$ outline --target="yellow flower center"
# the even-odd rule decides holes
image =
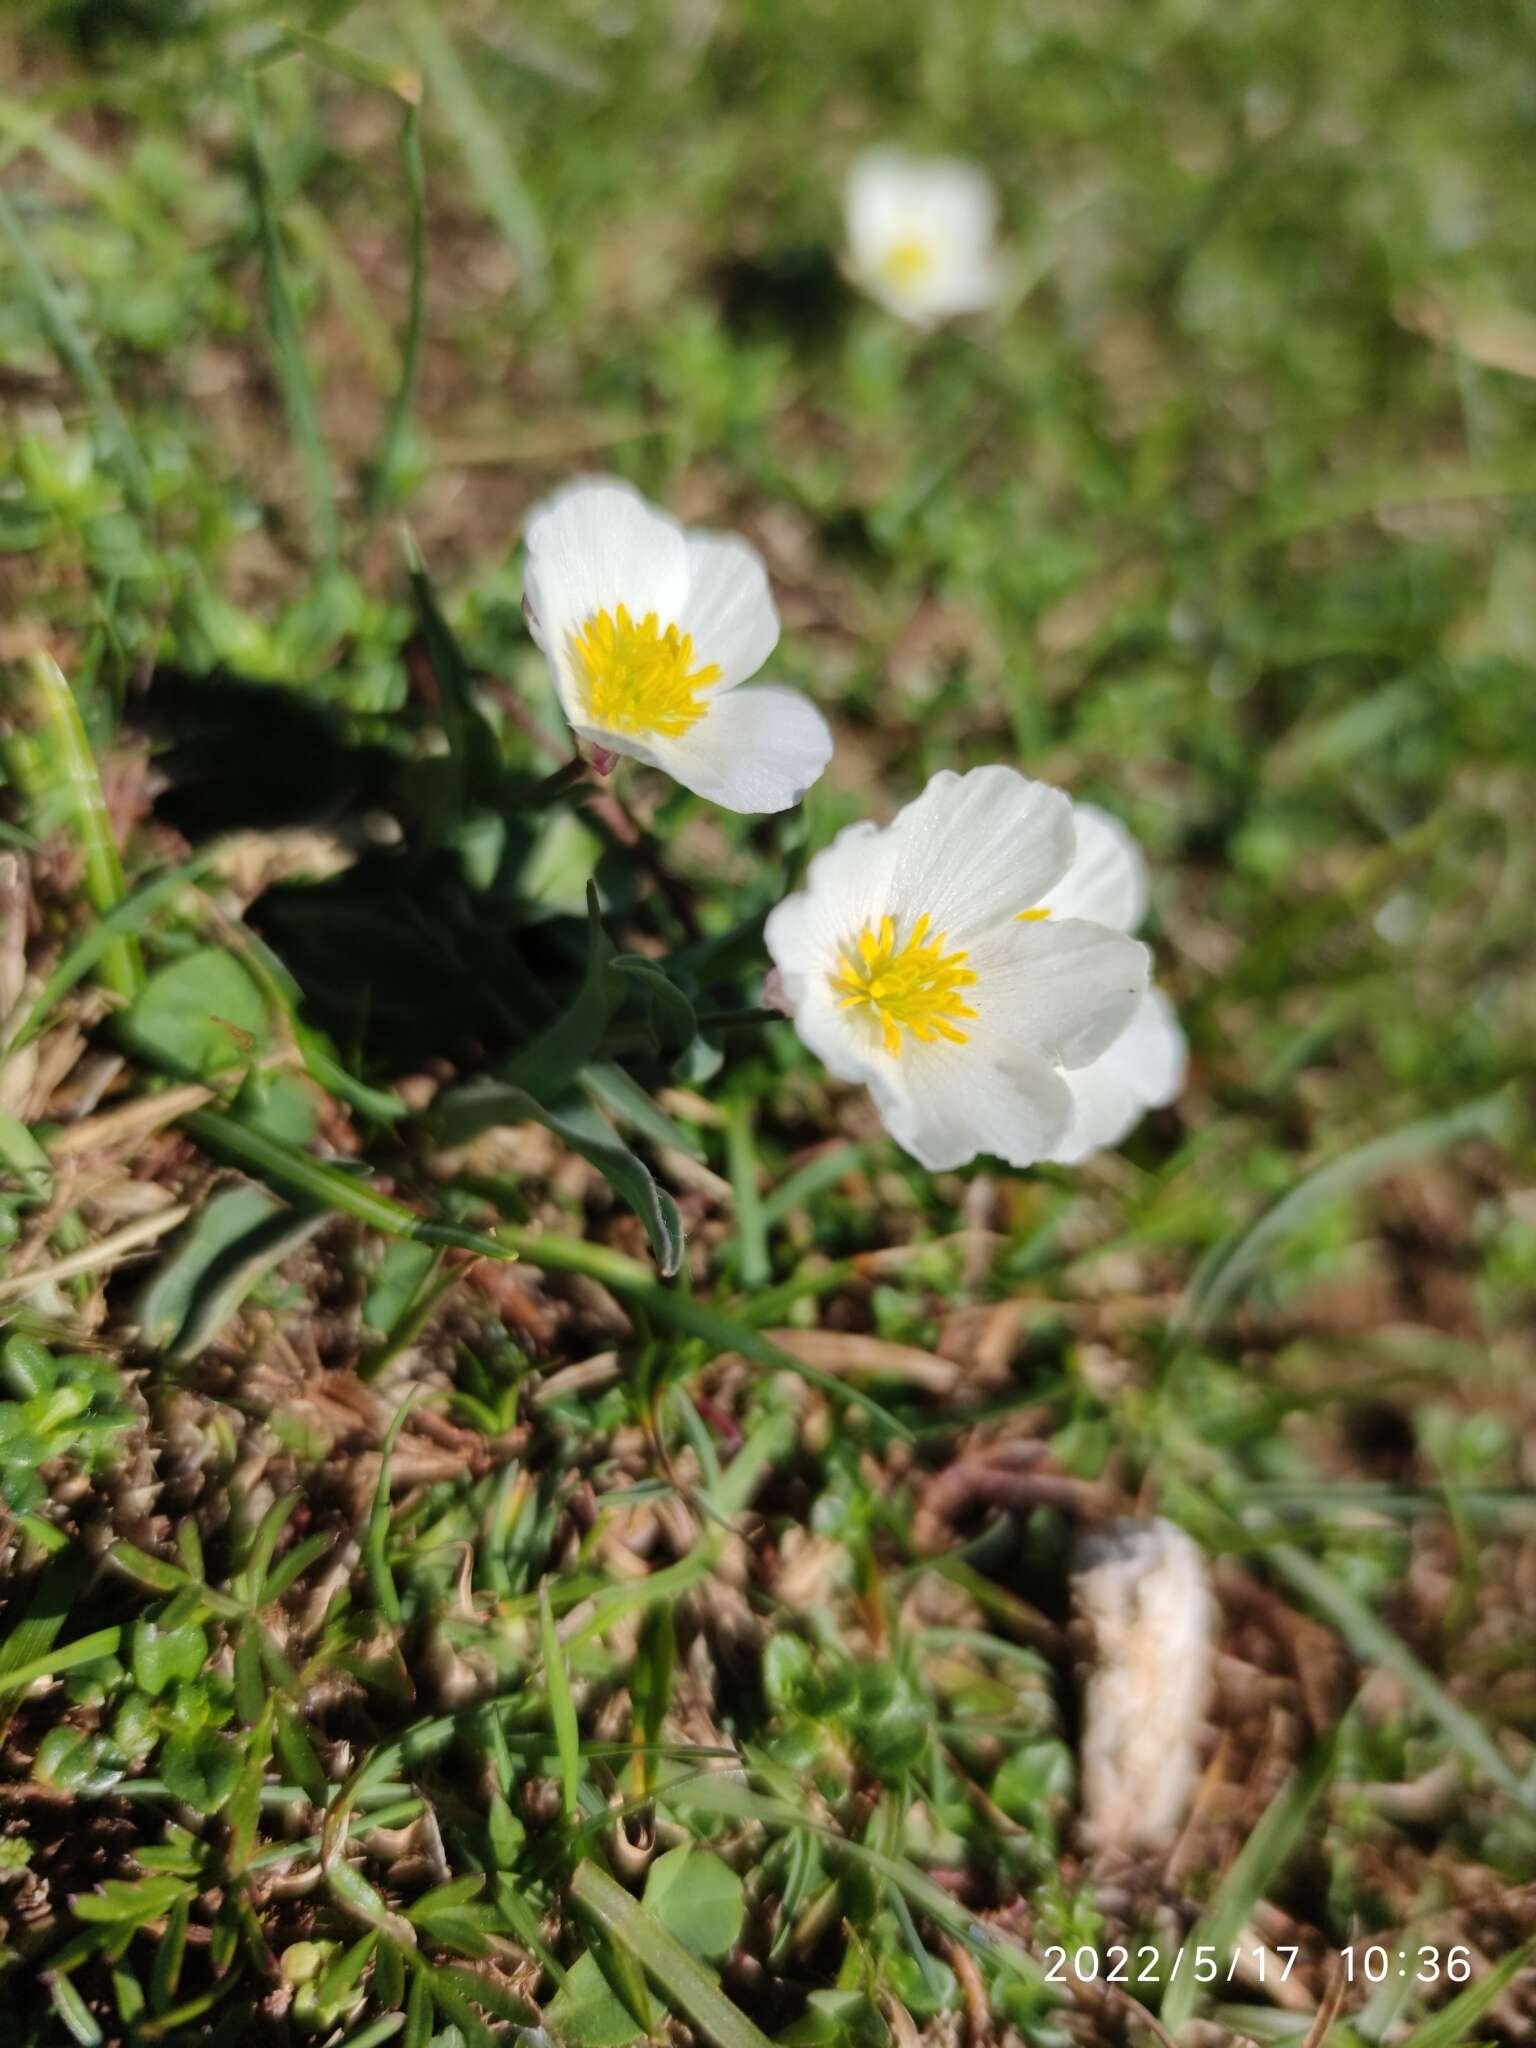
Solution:
[[[933,269],[935,260],[934,251],[930,243],[918,237],[908,237],[895,242],[880,260],[879,269],[885,281],[896,289],[908,288],[921,282]]]
[[[864,1009],[880,1027],[885,1051],[899,1055],[904,1030],[926,1045],[940,1038],[962,1045],[968,1037],[955,1020],[975,1018],[979,1014],[962,999],[960,991],[975,984],[978,976],[966,966],[967,952],[944,953],[945,933],[928,936],[931,920],[927,914],[918,917],[906,939],[898,944],[895,921],[887,914],[877,928],[865,927],[854,944],[839,956],[837,972],[828,977],[843,1009]]]
[[[721,677],[719,665],[711,663],[695,668],[692,637],[671,624],[663,632],[653,611],[636,623],[622,603],[611,613],[605,609],[592,615],[570,641],[587,711],[594,724],[617,733],[679,737],[704,716],[708,706],[701,693]]]

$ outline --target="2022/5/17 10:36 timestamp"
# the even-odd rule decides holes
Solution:
[[[1170,1954],[1150,1942],[1135,1948],[1115,1943],[1101,1950],[1091,1946],[1050,1946],[1043,1951],[1047,1983],[1169,1984],[1185,1971],[1202,1985],[1243,1980],[1255,1985],[1286,1980],[1302,1955],[1299,1947],[1235,1947],[1224,1951],[1211,1944],[1189,1944]],[[1471,1950],[1464,1945],[1399,1947],[1380,1942],[1364,1942],[1341,1951],[1345,1983],[1379,1985],[1390,1980],[1430,1986],[1444,1982],[1462,1986],[1471,1978]]]

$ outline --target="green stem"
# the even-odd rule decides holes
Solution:
[[[588,779],[588,764],[581,755],[577,755],[530,788],[520,801],[521,808],[535,808],[551,803]]]
[[[791,1372],[843,1406],[860,1408],[889,1432],[906,1441],[915,1441],[913,1432],[867,1393],[793,1357],[736,1315],[710,1306],[677,1288],[663,1286],[648,1267],[605,1246],[549,1232],[502,1224],[494,1232],[496,1242],[505,1250],[541,1269],[584,1274],[601,1282],[632,1309],[638,1308],[675,1332],[703,1340],[715,1355],[731,1351],[768,1370]]]
[[[780,1023],[787,1021],[783,1011],[761,1006],[700,1012],[697,1019],[700,1031],[710,1030],[719,1031],[750,1028],[765,1024]]]

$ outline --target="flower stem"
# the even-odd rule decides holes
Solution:
[[[727,1030],[749,1028],[760,1024],[781,1023],[786,1020],[783,1012],[769,1007],[756,1006],[743,1008],[698,1013],[697,1022],[700,1030]]]
[[[529,808],[538,807],[552,802],[585,780],[588,774],[588,763],[578,754],[530,788],[523,800],[523,806]]]

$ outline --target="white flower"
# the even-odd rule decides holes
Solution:
[[[645,761],[722,807],[742,812],[775,812],[795,804],[821,773],[832,752],[832,736],[822,715],[803,695],[777,686],[737,687],[760,668],[777,644],[779,625],[763,563],[753,548],[735,536],[688,531],[625,484],[584,478],[534,507],[526,529],[525,608],[535,640],[549,660],[563,709],[576,734],[595,748]]]
[[[853,825],[811,863],[805,890],[779,904],[767,922],[766,941],[799,1035],[837,1077],[866,1084],[890,1133],[928,1168],[954,1168],[985,1152],[1022,1167],[1052,1156],[1070,1140],[1078,1076],[1105,1056],[1139,1011],[1148,983],[1147,949],[1118,928],[1055,908],[1052,898],[1073,872],[1077,849],[1073,807],[1062,793],[999,765],[960,776],[941,771],[888,828]]]
[[[848,271],[857,283],[896,315],[920,327],[992,306],[1000,294],[1001,280],[993,245],[997,206],[991,185],[982,170],[963,160],[914,158],[893,150],[875,149],[858,158],[851,171],[844,194]]]
[[[1073,1117],[1065,1138],[1046,1155],[1057,1163],[1076,1164],[1094,1152],[1118,1145],[1148,1110],[1165,1106],[1181,1093],[1187,1069],[1187,1044],[1171,1003],[1160,989],[1149,988],[1124,1031],[1098,1059],[1065,1075],[1073,1094]],[[1088,919],[1119,931],[1133,932],[1146,915],[1148,893],[1145,863],[1136,842],[1117,820],[1092,805],[1075,805],[1076,855],[1064,879],[1043,898],[1052,916]]]

